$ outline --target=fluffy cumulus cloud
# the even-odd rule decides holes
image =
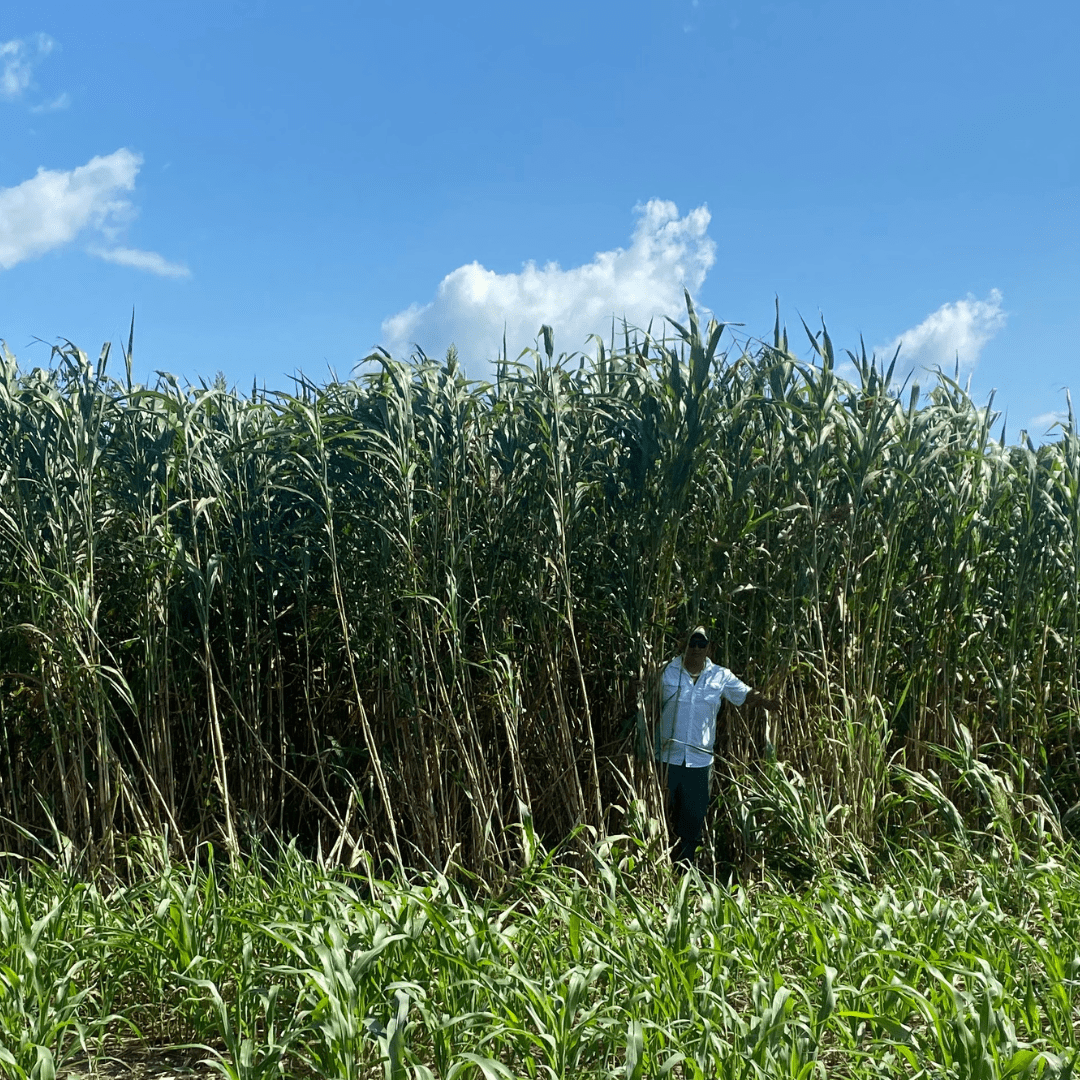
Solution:
[[[122,148],[109,155],[95,157],[86,164],[69,171],[39,169],[35,176],[14,187],[0,190],[0,269],[7,270],[22,262],[69,243],[86,231],[94,231],[107,240],[113,241],[122,225],[133,216],[134,210],[126,194],[133,190],[142,159],[139,155]],[[94,248],[93,253],[116,263],[167,276],[182,276],[188,272],[155,254],[121,247]]]
[[[15,39],[0,43],[0,97],[10,100],[20,97],[30,85],[35,64],[54,49],[56,43],[47,35],[39,33],[31,43],[21,39]]]
[[[585,347],[589,334],[607,332],[612,317],[643,327],[653,320],[684,310],[683,287],[697,291],[715,260],[715,243],[706,235],[711,216],[704,205],[681,217],[674,203],[655,199],[635,208],[638,219],[629,247],[600,252],[587,264],[566,269],[553,262],[540,267],[529,261],[519,273],[498,274],[476,262],[455,269],[442,280],[432,301],[399,312],[382,323],[383,344],[396,356],[407,355],[417,344],[430,356],[441,356],[453,342],[473,375],[481,376],[485,362],[496,359],[505,333],[511,359],[534,342],[542,323],[554,327],[556,350],[571,352]]]
[[[900,360],[910,365],[951,370],[958,359],[961,369],[971,370],[975,365],[984,346],[1006,323],[1006,313],[1002,308],[1002,293],[993,288],[985,300],[979,300],[970,295],[965,299],[945,304],[916,326],[901,334],[890,343],[877,349],[877,353],[891,355],[900,347]]]

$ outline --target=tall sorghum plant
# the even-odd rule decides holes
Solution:
[[[837,356],[825,329],[811,333],[808,357],[795,354],[778,317],[771,342],[739,346],[719,323],[702,327],[688,297],[687,318],[660,334],[623,327],[585,356],[557,355],[551,328],[521,357],[501,356],[493,382],[470,382],[453,350],[443,361],[376,354],[354,379],[244,397],[223,385],[135,384],[117,379],[72,346],[58,347],[49,368],[24,371],[7,351],[0,360],[0,829],[11,851],[40,839],[115,858],[117,837],[166,830],[176,842],[216,835],[234,852],[252,835],[298,834],[330,860],[357,861],[365,849],[392,862],[510,866],[520,858],[533,828],[550,842],[583,828],[613,829],[630,797],[662,816],[647,740],[656,675],[689,623],[712,627],[714,657],[785,702],[779,716],[728,710],[723,731],[724,771],[739,781],[767,738],[843,829],[867,843],[895,821],[897,786],[932,769],[961,805],[983,816],[977,764],[1010,771],[1017,808],[1036,795],[1064,809],[1080,797],[1077,755],[1080,447],[1072,411],[1058,438],[1040,446],[992,438],[994,414],[943,373],[928,390],[895,381],[895,357]]]

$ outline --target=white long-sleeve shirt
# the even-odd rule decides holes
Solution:
[[[682,657],[674,657],[664,669],[661,680],[661,717],[658,729],[657,758],[665,763],[704,768],[712,763],[717,718],[722,698],[741,706],[751,689],[731,672],[706,658],[703,668],[695,681],[682,665]]]

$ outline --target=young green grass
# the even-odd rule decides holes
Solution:
[[[322,1076],[347,1078],[744,1076],[1067,1077],[1075,1072],[1080,1024],[1080,881],[1072,848],[1049,853],[1043,861],[976,860],[931,842],[895,853],[871,882],[829,871],[795,893],[772,878],[731,889],[694,874],[674,878],[663,864],[650,868],[641,842],[625,836],[590,845],[595,874],[587,878],[557,857],[542,856],[531,870],[491,888],[460,872],[386,881],[321,868],[287,847],[278,856],[222,863],[207,849],[190,867],[134,862],[126,885],[107,878],[91,884],[42,864],[25,867],[20,882],[0,890],[0,1024],[3,1068],[15,1078],[86,1074],[101,1063],[183,1046],[188,1059],[230,1078]]]

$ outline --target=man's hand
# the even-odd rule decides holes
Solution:
[[[745,703],[754,707],[761,707],[769,711],[778,711],[781,707],[781,703],[779,699],[765,696],[755,690],[750,690],[746,698]]]

